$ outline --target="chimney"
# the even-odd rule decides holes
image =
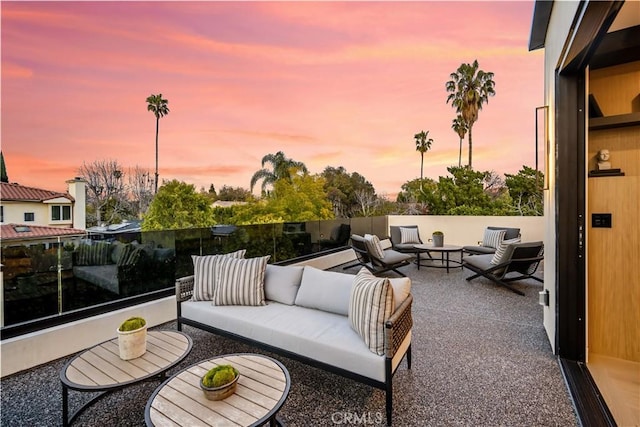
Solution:
[[[75,177],[74,179],[66,181],[68,185],[68,192],[75,200],[73,207],[73,228],[82,230],[86,229],[86,181],[80,177]]]

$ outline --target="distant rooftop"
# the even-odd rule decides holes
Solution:
[[[87,231],[83,230],[70,228],[54,227],[19,224],[4,224],[0,226],[0,237],[3,241],[14,240],[40,239],[44,238],[60,236],[85,236]]]
[[[74,198],[67,193],[56,192],[32,187],[23,186],[16,183],[6,183],[2,182],[0,188],[0,198],[4,201],[27,201],[40,202],[57,198],[63,197],[73,202]]]

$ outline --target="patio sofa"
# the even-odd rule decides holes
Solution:
[[[184,324],[254,345],[264,349],[381,389],[386,391],[386,422],[391,426],[392,410],[392,378],[405,354],[409,369],[411,361],[412,297],[410,292],[411,282],[408,278],[389,279],[376,277],[363,268],[357,275],[321,270],[308,266],[287,266],[265,265],[262,281],[264,300],[254,305],[219,305],[219,296],[223,291],[226,267],[222,263],[237,263],[250,260],[229,260],[230,256],[209,257],[213,265],[207,274],[199,273],[197,260],[207,257],[194,257],[194,275],[176,279],[177,326],[180,331]],[[388,316],[376,318],[379,326],[376,351],[372,350],[371,338],[368,343],[352,326],[356,313],[357,290],[368,280],[375,281],[389,281],[387,286],[393,290],[393,297],[387,300]],[[203,280],[208,282],[210,293],[212,280],[214,297],[202,292]],[[237,282],[243,287],[247,280]],[[248,281],[254,281],[253,275]]]
[[[141,244],[136,241],[129,243],[113,242],[89,242],[80,244],[74,251],[73,262],[73,275],[78,278],[121,296],[128,296],[172,286],[175,278],[175,250],[170,248],[161,248],[152,243]]]

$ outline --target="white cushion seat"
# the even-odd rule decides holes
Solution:
[[[287,305],[270,301],[264,306],[218,306],[212,307],[210,302],[202,301],[184,301],[182,305],[182,316],[241,336],[334,366],[380,381],[385,381],[385,372],[384,367],[385,357],[377,355],[370,350],[359,335],[353,330],[347,316],[327,312],[303,307]],[[406,346],[410,342],[411,334],[405,340]],[[399,358],[393,364],[394,369],[399,362]],[[404,351],[397,354],[403,355]]]

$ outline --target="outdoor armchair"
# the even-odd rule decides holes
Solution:
[[[365,267],[375,275],[389,271],[393,271],[401,276],[405,277],[407,276],[403,273],[396,269],[410,264],[414,257],[409,254],[404,254],[392,249],[388,249],[381,251],[383,256],[378,255],[372,250],[371,246],[364,237],[355,234],[351,236],[351,245],[357,257],[357,263],[344,267],[345,269],[353,267],[357,265],[361,265]]]
[[[481,276],[486,278],[499,285],[503,286],[520,295],[524,295],[523,292],[513,287],[510,283],[517,280],[526,279],[530,278],[540,282],[544,281],[538,277],[533,276],[543,258],[544,246],[542,242],[528,242],[526,243],[513,243],[504,245],[494,254],[468,255],[463,257],[463,267],[477,273],[465,279],[469,281]]]
[[[475,245],[463,246],[463,252],[471,254],[494,254],[500,242],[496,242],[491,238],[496,234],[493,232],[504,230],[505,232],[502,240],[512,240],[520,237],[520,228],[515,228],[494,226],[490,226],[485,229],[484,238]]]

